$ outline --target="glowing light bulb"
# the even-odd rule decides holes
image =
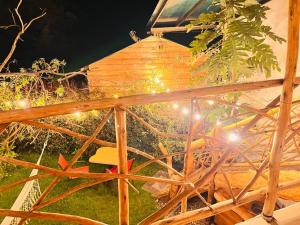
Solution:
[[[161,82],[159,78],[157,76],[154,80],[156,83],[160,83]]]
[[[222,125],[222,122],[218,120],[216,122],[217,127],[218,126]]]
[[[184,107],[182,110],[182,113],[185,115],[187,115],[189,112],[188,108]]]
[[[213,100],[209,100],[207,101],[209,105],[213,105],[214,103],[214,101]]]
[[[166,88],[166,92],[169,93],[170,91],[169,87],[167,90]]]
[[[180,106],[176,103],[175,103],[172,105],[173,109],[178,109],[179,107]]]
[[[18,100],[17,102],[17,106],[21,108],[28,108],[29,106],[27,100],[23,99],[22,100]]]
[[[73,113],[74,116],[79,119],[81,116],[81,112],[77,112]]]
[[[228,138],[229,141],[231,142],[235,142],[239,141],[240,138],[237,133],[231,132],[233,133],[229,133]]]
[[[194,117],[196,120],[200,120],[201,119],[201,115],[197,113],[197,114],[194,115]]]
[[[114,96],[112,96],[116,99],[117,99],[119,98],[118,94],[114,94]]]
[[[161,87],[164,87],[164,83],[162,81],[160,84]]]

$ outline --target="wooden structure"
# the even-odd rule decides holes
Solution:
[[[155,36],[150,36],[117,52],[102,59],[88,66],[88,85],[90,92],[99,92],[107,97],[111,97],[115,95],[122,96],[145,93],[157,92],[163,92],[167,90],[176,90],[190,88],[193,75],[196,75],[192,63],[192,56],[190,50],[186,47],[161,37]],[[200,63],[201,59],[197,62]]]
[[[82,189],[113,179],[118,179],[119,201],[119,224],[123,225],[130,224],[129,217],[129,209],[128,180],[135,180],[166,183],[179,187],[178,190],[164,206],[140,222],[140,225],[185,224],[220,214],[220,216],[238,214],[240,219],[246,220],[253,216],[248,209],[248,204],[257,201],[264,202],[263,213],[263,218],[270,222],[273,218],[273,214],[278,197],[300,201],[298,194],[300,189],[299,158],[300,107],[299,100],[293,100],[293,89],[300,84],[300,78],[295,76],[299,44],[299,34],[300,0],[290,0],[289,11],[289,29],[286,73],[283,79],[270,80],[211,87],[182,90],[168,93],[136,95],[127,97],[111,98],[82,102],[67,103],[40,107],[0,112],[1,131],[14,122],[18,122],[44,129],[56,131],[85,141],[81,148],[77,151],[67,168],[60,170],[6,157],[0,157],[0,161],[43,171],[45,174],[32,176],[0,187],[0,192],[4,192],[33,179],[42,179],[45,175],[54,176],[53,181],[48,185],[30,211],[26,212],[7,209],[0,209],[0,216],[10,216],[22,218],[19,224],[23,224],[29,218],[63,221],[89,225],[99,225],[105,223],[73,215],[45,212],[40,210]],[[184,135],[164,133],[158,130],[130,111],[126,107],[135,105],[184,100],[191,100],[191,112],[202,99],[213,99],[219,103],[240,107],[255,115],[243,121],[238,125],[225,128],[220,127],[209,134],[193,134],[197,124],[191,115],[189,133]],[[163,156],[155,157],[143,151],[127,146],[126,115],[131,116],[150,130],[163,137],[186,140],[186,150],[169,154],[161,145]],[[69,172],[68,170],[80,157],[86,150],[91,143],[111,147],[118,147],[118,174],[88,173]],[[67,129],[50,124],[41,123],[37,119],[53,116],[63,115],[79,111],[89,111],[95,109],[108,111],[90,137]],[[247,105],[237,105],[212,96],[233,92],[242,92],[263,89],[282,86],[282,94],[276,98],[263,109],[257,109]],[[82,183],[57,196],[47,199],[48,195],[63,177],[78,176],[85,179]],[[115,118],[117,143],[111,143],[97,138],[97,136],[114,112]],[[158,163],[169,171],[170,178],[161,178],[137,175],[138,171],[152,163]],[[149,159],[128,173],[127,168],[127,154],[128,150]],[[175,155],[184,155],[186,164],[183,172],[175,170],[168,161]],[[205,207],[186,211],[187,199],[196,195]],[[229,129],[238,129],[242,137],[242,142],[230,142],[225,138]],[[201,194],[208,191],[219,201],[213,204]],[[180,205],[183,211],[176,215],[169,214]],[[198,158],[197,165],[190,165],[194,156]],[[167,164],[162,160],[167,158]],[[212,183],[215,188],[210,188]]]

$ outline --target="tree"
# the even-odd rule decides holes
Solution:
[[[264,73],[266,77],[270,77],[272,70],[280,71],[279,65],[271,47],[265,42],[268,37],[276,42],[282,43],[284,39],[278,36],[271,31],[271,27],[264,25],[262,20],[266,18],[266,12],[269,8],[256,2],[251,2],[247,0],[214,0],[211,6],[213,12],[203,13],[195,20],[188,25],[189,30],[198,25],[209,25],[214,27],[214,29],[207,29],[200,32],[191,43],[192,51],[195,56],[203,54],[207,57],[206,62],[198,69],[207,70],[207,81],[211,83],[222,84],[240,81],[239,79],[252,76],[255,71],[259,70]]]

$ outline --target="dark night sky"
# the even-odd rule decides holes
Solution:
[[[129,35],[129,30],[135,30],[140,37],[147,36],[145,27],[158,1],[159,0],[72,0],[24,0],[21,10],[24,16],[25,21],[31,17],[40,14],[40,9],[46,9],[47,15],[34,24],[23,37],[24,42],[20,42],[16,51],[13,57],[18,60],[18,67],[28,67],[36,59],[42,57],[48,59],[57,58],[66,60],[68,65],[67,70],[73,70],[86,65],[133,43]],[[0,61],[6,55],[12,42],[13,35],[16,33],[16,28],[6,31],[0,30]],[[11,21],[11,19],[8,9],[12,9],[17,5],[17,0],[0,0],[0,25],[5,25]]]

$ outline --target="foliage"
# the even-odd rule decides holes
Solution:
[[[56,77],[48,74],[51,73],[57,73],[63,71],[63,67],[65,64],[64,60],[53,59],[49,63],[45,61],[46,60],[42,58],[33,62],[32,67],[27,69],[21,68],[20,70],[20,74],[15,75],[13,72],[8,75],[3,75],[3,79],[0,83],[0,110],[4,111],[16,109],[21,109],[30,107],[43,106],[48,104],[52,104],[63,101],[67,101],[67,98],[62,98],[66,91],[64,87],[58,82]],[[11,156],[15,156],[12,150],[16,147],[16,142],[22,142],[26,137],[26,140],[34,141],[40,133],[38,130],[20,123],[11,123],[0,135],[1,139],[0,144],[0,155]],[[8,165],[2,163],[0,166],[0,174],[4,174],[4,171]]]
[[[104,183],[88,188],[83,189],[52,205],[45,207],[42,211],[70,214],[89,218],[113,225],[118,224],[118,200],[117,189],[108,183]],[[136,224],[148,215],[158,209],[154,198],[147,192],[142,189],[144,182],[134,181],[133,185],[140,190],[139,194],[129,188],[130,200],[130,212],[130,224]],[[63,179],[49,195],[49,199],[63,193],[69,189],[78,185],[84,181],[80,179]],[[22,184],[0,195],[0,208],[10,208],[21,190]],[[16,167],[9,176],[1,180],[0,181],[1,185],[9,184],[29,176],[31,170],[23,167]],[[58,154],[52,153],[48,155],[46,151],[41,163],[40,164],[54,168],[58,168],[57,163]],[[29,224],[42,225],[69,225],[74,223],[66,222],[51,221],[41,220],[30,220]],[[35,163],[40,154],[27,152],[25,153],[20,153],[19,157],[20,159]],[[140,175],[150,176],[154,175],[160,167],[155,164],[152,164],[141,171]],[[54,177],[47,177],[39,180],[42,191],[47,187]],[[92,172],[104,172],[105,167],[98,164],[90,164],[90,168]],[[144,161],[136,160],[133,167],[140,164]],[[71,156],[66,156],[69,161]],[[85,164],[77,164],[77,166],[83,165]]]
[[[191,43],[192,51],[194,55],[204,54],[207,58],[206,62],[199,68],[202,70],[208,70],[207,74],[208,82],[221,84],[235,82],[243,78],[253,75],[253,72],[258,69],[265,74],[266,77],[270,77],[272,69],[280,71],[279,65],[271,47],[266,42],[267,38],[271,39],[276,42],[282,43],[284,40],[272,32],[270,27],[263,24],[263,20],[266,16],[267,7],[256,2],[250,2],[246,0],[214,0],[212,4],[213,9],[218,8],[221,10],[203,13],[195,20],[188,25],[189,30],[196,25],[208,25],[216,28],[203,30]]]

